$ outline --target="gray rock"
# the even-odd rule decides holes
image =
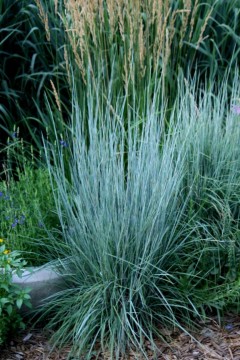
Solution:
[[[63,287],[63,280],[62,276],[58,274],[53,268],[49,266],[43,267],[37,267],[27,268],[24,272],[21,277],[20,277],[15,274],[13,276],[13,283],[20,285],[22,289],[26,288],[30,288],[31,303],[33,308],[33,310],[43,303],[44,300],[58,291]],[[21,313],[25,314],[30,311],[27,307],[23,306],[20,311]]]

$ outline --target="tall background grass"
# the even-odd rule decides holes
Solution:
[[[156,79],[162,82],[161,89],[162,94],[168,101],[168,106],[171,110],[178,91],[177,80],[180,73],[185,77],[192,75],[197,71],[201,81],[211,86],[213,81],[222,81],[226,68],[231,64],[228,86],[231,90],[234,66],[239,60],[239,17],[240,1],[236,0],[227,3],[223,0],[203,2],[199,0],[169,1],[123,1],[61,1],[21,0],[14,3],[8,0],[2,0],[1,5],[1,84],[0,92],[1,100],[1,126],[3,130],[2,142],[6,144],[7,138],[13,131],[14,126],[19,127],[21,136],[27,141],[34,142],[38,147],[42,146],[41,133],[45,133],[51,126],[45,113],[44,93],[46,92],[57,110],[61,111],[62,117],[58,122],[59,132],[63,131],[64,124],[68,123],[71,112],[72,88],[77,88],[80,106],[86,105],[89,80],[94,85],[101,83],[102,100],[103,106],[110,106],[114,108],[119,95],[127,96],[125,110],[126,116],[136,101],[139,108],[144,110],[146,89],[152,98]],[[107,96],[111,86],[111,97]]]

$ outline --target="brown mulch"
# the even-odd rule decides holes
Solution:
[[[230,315],[223,319],[221,327],[214,318],[201,325],[201,329],[193,335],[196,340],[194,340],[188,335],[180,331],[173,333],[165,332],[165,337],[171,339],[168,344],[158,341],[159,355],[154,357],[150,344],[146,343],[146,347],[149,355],[149,360],[221,360],[240,360],[240,316]],[[51,352],[51,347],[48,341],[49,335],[40,330],[23,331],[3,349],[0,349],[0,360],[66,360],[71,349],[67,347],[60,351],[56,350]],[[142,357],[136,353],[132,353],[126,358],[129,360],[142,360]],[[114,360],[105,354],[100,354],[92,360]],[[71,359],[77,360],[75,357]]]

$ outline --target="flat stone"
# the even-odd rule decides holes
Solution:
[[[52,295],[58,291],[62,288],[63,282],[62,276],[58,274],[51,267],[44,266],[46,267],[37,267],[27,268],[24,272],[21,277],[20,277],[15,274],[13,276],[13,283],[20,285],[22,289],[27,288],[31,289],[30,293],[31,299],[30,299],[33,309],[34,309],[41,305],[46,298]],[[19,312],[26,314],[30,310],[24,305]]]

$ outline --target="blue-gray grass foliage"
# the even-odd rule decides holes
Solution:
[[[232,243],[234,233],[223,239],[221,212],[217,207],[221,193],[221,204],[227,204],[230,198],[236,214],[239,204],[236,196],[239,191],[239,116],[228,111],[226,93],[219,90],[219,97],[212,98],[210,92],[203,91],[199,97],[195,94],[194,85],[189,85],[179,97],[166,130],[165,111],[156,113],[158,95],[151,101],[146,101],[148,119],[143,123],[136,107],[133,112],[136,121],[134,126],[131,119],[126,123],[123,111],[125,99],[120,98],[114,110],[110,107],[103,109],[99,106],[101,93],[89,94],[88,107],[88,127],[84,126],[83,116],[76,99],[73,108],[71,135],[67,140],[70,146],[46,151],[49,170],[57,189],[54,193],[56,206],[66,244],[61,250],[62,257],[59,263],[59,270],[65,275],[66,289],[53,296],[44,307],[45,314],[52,314],[49,326],[56,327],[54,338],[60,346],[68,342],[73,343],[73,354],[81,354],[85,351],[85,358],[90,358],[96,344],[100,344],[102,350],[109,351],[111,358],[117,359],[132,346],[139,349],[144,355],[144,340],[148,339],[154,344],[154,337],[161,332],[159,326],[177,326],[181,328],[184,323],[190,325],[205,305],[218,307],[220,303],[212,301],[227,279],[223,270],[227,262],[221,251],[223,244]],[[234,87],[233,100],[239,96],[239,88]],[[216,210],[219,216],[217,223],[215,213],[211,215],[211,210]],[[221,268],[214,272],[217,263]],[[66,151],[68,160],[66,167]]]

